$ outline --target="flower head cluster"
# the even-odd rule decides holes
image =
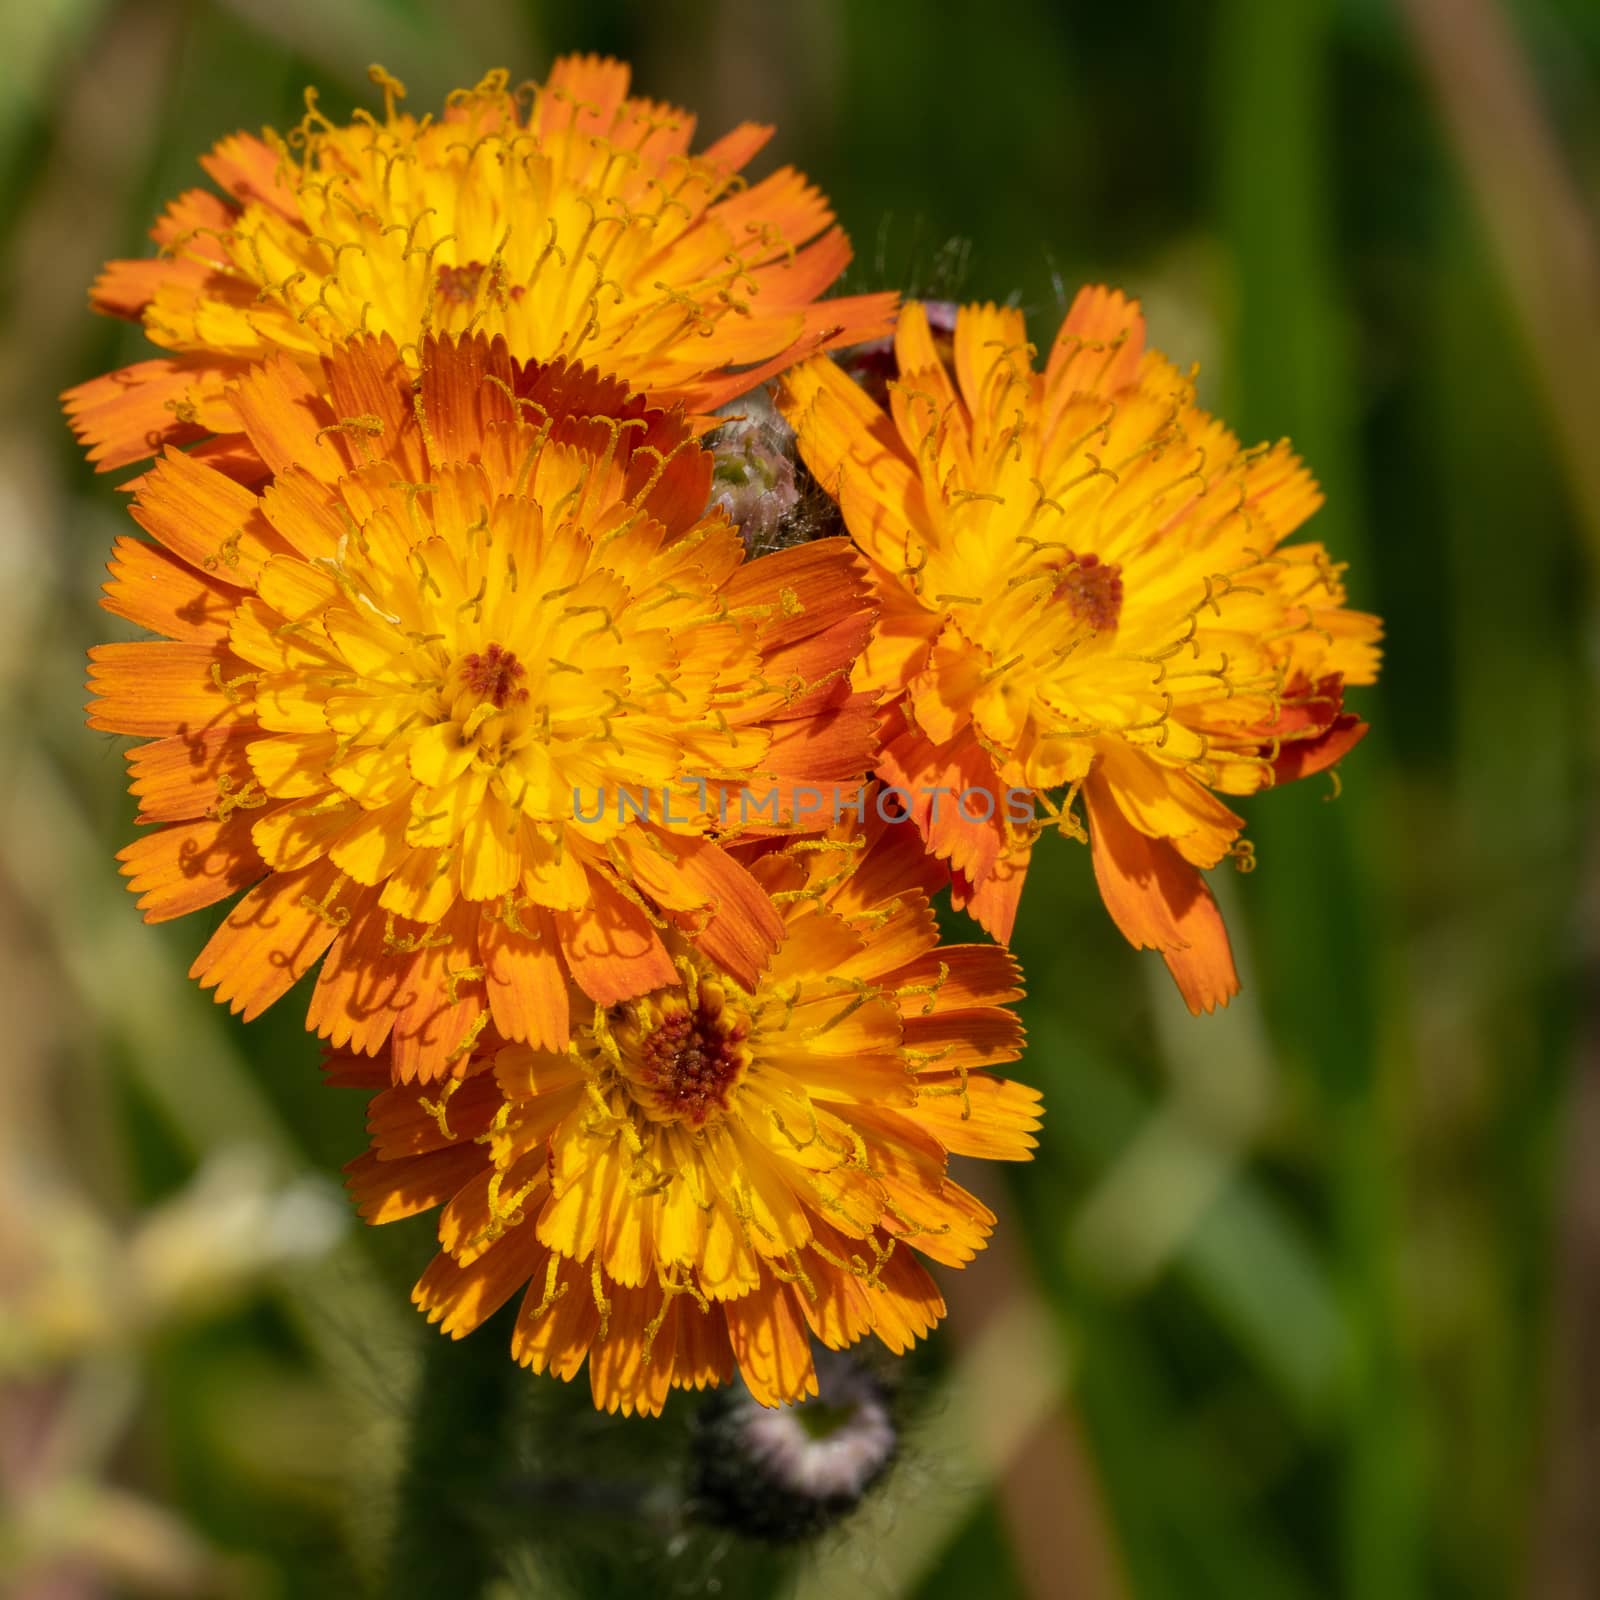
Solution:
[[[1119,927],[1136,946],[1162,951],[1192,1009],[1212,1009],[1238,987],[1225,932],[1200,873],[1237,849],[1243,822],[1218,796],[1242,795],[1332,766],[1366,731],[1343,707],[1343,687],[1375,677],[1378,619],[1346,609],[1339,569],[1319,544],[1284,542],[1321,502],[1315,483],[1286,445],[1248,449],[1195,403],[1193,381],[1145,346],[1139,307],[1113,291],[1086,289],[1073,304],[1040,372],[1019,311],[963,306],[947,360],[916,304],[899,318],[888,415],[828,360],[809,361],[785,379],[785,406],[810,469],[836,494],[851,533],[871,561],[882,617],[856,681],[893,701],[877,771],[909,795],[913,815],[974,915],[999,938],[1009,937],[1035,831],[1011,825],[998,794],[1011,786],[1037,791],[1066,830],[1083,835],[1071,806],[1082,797],[1100,891]],[[956,800],[978,790],[997,797],[986,807]]]
[[[142,459],[161,444],[241,431],[228,384],[252,362],[282,351],[316,377],[317,360],[354,335],[387,335],[413,367],[426,334],[502,334],[519,359],[583,361],[661,402],[708,411],[814,350],[884,332],[894,305],[892,294],[819,302],[851,257],[824,197],[791,167],[748,186],[738,173],[771,137],[772,128],[746,123],[695,155],[691,113],[629,95],[629,69],[619,62],[575,55],[557,61],[546,83],[512,90],[503,71],[450,96],[441,117],[401,111],[402,85],[375,67],[387,113],[332,123],[308,93],[308,114],[290,136],[234,134],[202,161],[226,197],[192,189],[173,202],[154,229],[157,258],[111,262],[94,289],[97,310],[137,319],[167,355],[88,382],[67,396],[76,429],[103,469]]]
[[[991,1072],[1021,1052],[1018,971],[1006,948],[1039,823],[1014,809],[1020,793],[1090,844],[1102,898],[1129,940],[1162,953],[1194,1010],[1226,1002],[1238,980],[1204,870],[1249,854],[1229,798],[1332,767],[1366,731],[1342,698],[1377,672],[1377,620],[1346,608],[1340,571],[1318,544],[1289,542],[1320,496],[1288,446],[1247,449],[1196,404],[1192,380],[1146,349],[1138,306],[1105,289],[1080,294],[1040,370],[1019,313],[983,306],[895,311],[892,295],[822,300],[849,258],[824,199],[789,168],[749,186],[738,176],[770,131],[747,124],[694,155],[689,114],[631,96],[625,66],[576,56],[524,91],[497,72],[420,118],[383,72],[384,113],[337,125],[310,107],[289,138],[227,138],[204,161],[222,192],[180,195],[155,227],[156,258],[111,263],[94,289],[97,308],[137,319],[165,354],[72,390],[67,409],[102,469],[146,460],[131,512],[146,536],[117,540],[104,605],[155,636],[93,650],[91,726],[143,740],[128,756],[145,831],[119,858],[149,921],[222,906],[191,975],[248,1019],[310,977],[308,1025],[328,1042],[333,1080],[369,1090],[370,1150],[350,1166],[351,1193],[373,1223],[438,1209],[439,1250],[413,1297],[454,1338],[519,1297],[511,1352],[532,1369],[588,1380],[602,1409],[654,1415],[672,1390],[742,1380],[766,1407],[817,1393],[813,1345],[910,1347],[945,1311],[925,1262],[959,1267],[984,1245],[994,1216],[947,1173],[950,1158],[1026,1159],[1039,1118],[1038,1094]],[[808,1452],[804,1423],[744,1429],[799,1499],[767,1529],[777,1538],[855,1502],[892,1456],[893,1432],[859,1393],[859,1436]],[[1000,943],[942,946],[927,897],[946,885]],[[756,391],[780,377],[779,414]]]
[[[380,1086],[368,1113],[374,1148],[353,1165],[350,1185],[369,1221],[384,1222],[440,1205],[440,1252],[414,1289],[416,1303],[453,1338],[468,1334],[514,1296],[522,1297],[511,1349],[521,1363],[571,1379],[586,1363],[597,1406],[655,1414],[671,1389],[726,1382],[736,1366],[753,1395],[769,1406],[817,1392],[810,1340],[838,1349],[871,1335],[902,1352],[941,1318],[945,1305],[921,1260],[961,1266],[986,1240],[994,1216],[946,1175],[947,1155],[1026,1159],[1038,1121],[1036,1092],[986,1070],[1019,1054],[1023,1032],[1009,1004],[1020,995],[1014,961],[997,945],[941,946],[925,888],[939,881],[912,828],[876,824],[843,828],[777,849],[747,846],[746,864],[784,918],[778,950],[757,981],[746,984],[687,940],[668,934],[674,977],[651,994],[609,1008],[591,1004],[564,1051],[481,1040],[469,1063],[443,1086]],[[332,1068],[341,1080],[385,1085],[383,1070],[344,1056]]]
[[[780,823],[795,785],[859,779],[874,755],[872,717],[847,675],[871,624],[854,558],[842,541],[821,542],[752,561],[721,511],[706,512],[711,466],[683,424],[578,368],[520,366],[482,336],[428,339],[416,384],[389,339],[356,340],[328,361],[323,396],[283,357],[251,369],[230,401],[275,478],[259,493],[174,449],[146,476],[133,511],[157,543],[119,539],[105,604],[166,638],[98,647],[92,654],[92,726],[151,738],[129,756],[144,819],[161,825],[121,854],[149,919],[173,918],[247,890],[198,957],[193,975],[249,1018],[322,960],[309,1018],[325,1037],[372,1052],[391,1041],[396,1074],[431,1079],[461,1060],[491,1016],[504,1037],[565,1046],[569,973],[590,1001],[608,1005],[667,983],[676,970],[660,933],[669,923],[689,929],[745,982],[753,982],[782,925],[746,869],[708,835],[722,784],[771,789]],[[575,793],[604,797],[644,784],[674,800],[654,813],[574,802]]]

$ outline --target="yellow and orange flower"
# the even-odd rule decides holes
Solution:
[[[330,358],[317,384],[289,357],[273,357],[236,382],[228,401],[275,480],[260,494],[174,448],[145,477],[133,514],[155,541],[118,540],[104,605],[164,638],[93,650],[91,725],[152,740],[129,753],[141,820],[161,824],[120,856],[149,921],[173,918],[246,890],[195,962],[194,976],[248,1018],[279,998],[326,954],[310,1003],[310,1023],[336,1044],[375,1053],[389,1040],[399,1076],[432,1079],[463,1058],[483,1028],[559,1051],[569,1042],[569,974],[588,1001],[608,1006],[673,982],[677,969],[660,929],[676,923],[747,986],[777,943],[783,923],[749,871],[707,836],[737,826],[724,796],[736,784],[771,802],[750,819],[791,817],[794,787],[849,783],[869,766],[876,746],[872,705],[847,680],[872,623],[858,555],[837,539],[750,561],[721,511],[705,511],[711,466],[680,414],[653,410],[581,367],[519,365],[483,336],[425,340],[417,379],[387,337],[359,339]]]
[[[745,123],[695,156],[691,113],[628,95],[628,66],[593,56],[559,59],[545,85],[511,92],[503,71],[449,97],[443,116],[417,118],[396,109],[404,88],[375,67],[387,114],[334,125],[314,105],[291,136],[234,134],[201,161],[227,198],[192,189],[173,202],[152,231],[157,258],[111,262],[92,292],[96,310],[135,319],[168,352],[69,390],[67,412],[102,471],[146,458],[163,444],[224,436],[214,449],[230,451],[242,424],[227,387],[247,363],[282,351],[317,380],[320,358],[356,334],[388,335],[414,368],[425,334],[500,333],[518,360],[582,360],[661,403],[709,411],[811,352],[885,332],[895,298],[884,294],[818,302],[849,261],[849,245],[821,194],[791,167],[747,187],[738,172],[770,138],[772,128]]]
[[[1375,679],[1379,620],[1345,608],[1340,572],[1319,544],[1283,542],[1320,505],[1320,491],[1286,444],[1249,450],[1195,403],[1193,381],[1145,346],[1138,305],[1102,288],[1078,295],[1040,373],[1019,311],[976,305],[959,311],[948,365],[919,306],[906,307],[896,333],[897,376],[888,416],[829,360],[809,361],[786,378],[784,404],[812,472],[837,496],[850,531],[871,561],[883,616],[856,683],[897,698],[879,774],[909,792],[916,823],[955,876],[957,896],[996,937],[1008,938],[1035,830],[1007,819],[1005,788],[1066,795],[1046,808],[1081,839],[1071,804],[1082,795],[1100,893],[1119,928],[1135,946],[1162,952],[1192,1010],[1211,1009],[1238,989],[1226,933],[1201,872],[1238,850],[1242,820],[1222,800],[1331,767],[1366,731],[1343,707],[1343,686]]]
[[[674,934],[668,940],[676,973],[656,991],[629,1004],[591,1007],[565,1051],[487,1042],[441,1086],[389,1085],[380,1065],[343,1056],[330,1063],[333,1080],[379,1088],[368,1112],[372,1149],[350,1166],[350,1188],[369,1222],[387,1222],[439,1206],[440,1252],[416,1285],[412,1299],[453,1338],[464,1337],[520,1291],[511,1351],[522,1364],[570,1380],[588,1360],[594,1402],[605,1410],[657,1414],[670,1390],[726,1383],[736,1365],[756,1398],[771,1406],[817,1392],[808,1334],[837,1349],[871,1335],[902,1352],[943,1316],[942,1296],[917,1257],[960,1267],[986,1242],[993,1213],[945,1175],[948,1153],[1011,1161],[1031,1156],[1038,1093],[984,1070],[1018,1056],[1023,1032],[1008,1004],[1020,996],[1014,960],[994,944],[941,947],[925,891],[935,880],[914,828],[872,822],[747,856],[751,873],[783,908],[783,942],[758,984],[747,984]]]

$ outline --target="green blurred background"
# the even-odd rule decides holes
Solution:
[[[467,1595],[480,1543],[511,1553],[502,1593],[1080,1597],[1574,1597],[1600,1594],[1600,857],[1595,775],[1596,559],[1600,551],[1600,10],[1589,0],[1134,0],[1115,6],[1036,1],[557,6],[489,0],[32,0],[0,16],[0,1578],[18,1596],[362,1594],[380,1589],[395,1508],[442,1507],[436,1537],[461,1541],[459,1577],[429,1592]],[[672,1473],[685,1425],[592,1421],[584,1398],[510,1369],[511,1423],[462,1398],[454,1429],[420,1461],[405,1441],[423,1337],[403,1293],[428,1246],[428,1222],[365,1235],[347,1222],[335,1172],[362,1145],[360,1097],[321,1088],[295,1003],[238,1029],[182,977],[204,927],[143,928],[111,862],[131,828],[118,744],[81,726],[82,649],[116,627],[93,607],[107,545],[129,525],[116,490],[82,466],[53,398],[64,385],[141,354],[137,333],[89,316],[84,292],[104,257],[144,252],[143,229],[224,131],[294,122],[308,81],[336,114],[372,99],[364,68],[382,59],[424,108],[494,63],[531,76],[574,47],[630,57],[641,91],[695,108],[708,137],[744,117],[778,122],[775,159],[799,163],[831,196],[858,249],[847,286],[1017,301],[1044,341],[1076,283],[1107,277],[1144,296],[1155,336],[1248,439],[1292,434],[1329,491],[1314,532],[1351,565],[1353,600],[1388,619],[1385,681],[1357,698],[1375,731],[1346,764],[1341,798],[1321,779],[1247,805],[1261,870],[1221,883],[1247,986],[1224,1016],[1192,1022],[1154,962],[1125,948],[1096,904],[1086,851],[1063,841],[1041,852],[1016,940],[1029,977],[1027,1076],[1050,1107],[1038,1161],[988,1183],[1004,1225],[986,1259],[946,1281],[952,1320],[907,1371],[905,1459],[859,1518],[786,1563],[634,1518],[586,1532],[536,1505],[539,1471]],[[505,1488],[498,1441],[531,1477]]]

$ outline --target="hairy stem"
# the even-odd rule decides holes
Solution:
[[[398,1483],[387,1592],[391,1600],[419,1600],[448,1594],[455,1600],[473,1600],[504,1572],[503,1554],[493,1534],[492,1512],[496,1487],[506,1475],[511,1418],[517,1386],[524,1376],[508,1353],[496,1319],[469,1339],[457,1342],[432,1334],[425,1343],[412,1405],[407,1457]]]

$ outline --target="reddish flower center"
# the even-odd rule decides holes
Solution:
[[[1124,592],[1120,565],[1102,562],[1094,553],[1076,555],[1069,551],[1062,558],[1058,568],[1063,574],[1054,590],[1053,599],[1068,606],[1075,617],[1097,632],[1109,632],[1118,625]]]
[[[730,1096],[750,1062],[745,1042],[750,1030],[749,1019],[727,1007],[720,984],[703,981],[696,1006],[670,1009],[641,1041],[633,1074],[649,1114],[660,1120],[686,1122],[698,1129],[715,1113],[727,1110]]]
[[[504,649],[497,643],[490,642],[482,652],[471,652],[461,659],[460,672],[463,686],[481,701],[489,701],[498,709],[528,699],[528,690],[519,682],[525,675],[525,669],[513,652]]]
[[[485,267],[483,262],[472,261],[459,266],[440,265],[436,274],[438,294],[448,305],[469,305],[475,302]]]

